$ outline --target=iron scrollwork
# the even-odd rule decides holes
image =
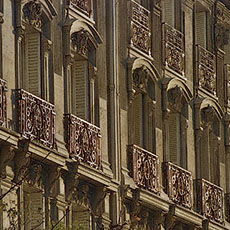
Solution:
[[[19,124],[19,130],[23,137],[30,140],[36,140],[45,146],[52,148],[56,147],[55,137],[55,133],[54,120],[55,114],[54,105],[22,89],[17,90],[18,96]]]
[[[164,39],[163,41],[164,45],[164,63],[165,65],[183,76],[184,76],[185,66],[185,54],[184,41],[184,37],[183,33],[182,33],[169,25],[165,23],[164,25],[163,23]]]
[[[66,146],[70,155],[70,158],[74,159],[79,162],[83,162],[89,165],[94,168],[99,169],[101,169],[101,137],[100,128],[96,127],[95,125],[91,124],[84,120],[79,118],[78,117],[71,114],[66,114],[64,118],[66,130],[65,140],[66,144]]]
[[[200,87],[206,90],[214,95],[216,95],[216,72],[215,55],[212,54],[212,53],[205,49],[200,46],[197,46],[197,55],[198,59],[197,61],[198,65],[197,68],[199,87]]]
[[[0,125],[4,127],[7,127],[7,103],[6,94],[7,90],[8,90],[6,85],[6,81],[2,79],[0,79]]]
[[[174,202],[187,208],[192,208],[192,177],[191,172],[188,171],[178,166],[171,163],[171,162],[167,162],[163,164],[165,183],[165,188],[166,192],[171,200]]]
[[[137,3],[133,1],[130,2],[131,8],[131,29],[130,33],[131,37],[131,44],[142,51],[150,55],[151,51],[150,50],[151,41],[150,40],[151,36],[150,29],[150,12],[146,9]]]
[[[223,224],[224,222],[224,217],[223,208],[224,210],[223,203],[223,189],[203,179],[199,179],[201,180],[197,180],[197,205],[200,213],[206,217],[207,218]]]
[[[159,185],[159,180],[158,171],[159,161],[158,157],[154,154],[135,145],[129,145],[128,148],[130,159],[131,159],[130,166],[131,175],[134,181],[137,185],[138,187],[146,189],[156,194],[158,194],[160,190]]]

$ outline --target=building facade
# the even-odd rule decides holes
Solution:
[[[27,0],[0,0],[0,7],[0,230],[55,230],[59,229],[78,230],[202,230],[230,230],[230,36],[230,0]]]

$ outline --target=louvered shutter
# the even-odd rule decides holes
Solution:
[[[30,208],[31,214],[31,228],[34,229],[36,227],[37,230],[41,230],[43,229],[43,225],[42,222],[44,221],[43,212],[43,200],[42,193],[38,192],[36,193],[30,193],[30,200],[31,204]]]
[[[84,210],[80,208],[78,209],[80,210],[74,210],[72,214],[72,223],[73,229],[79,229],[77,228],[81,227],[86,230],[91,229],[91,216],[89,211],[88,210]]]
[[[169,151],[170,161],[175,164],[180,164],[179,153],[180,155],[180,118],[178,113],[172,113],[169,115],[168,124],[168,129],[169,147]]]
[[[138,146],[142,147],[142,140],[141,142],[142,136],[142,131],[141,127],[142,123],[142,113],[141,115],[142,107],[142,95],[140,94],[138,95],[137,95],[133,102],[133,112],[134,120],[133,118],[134,124],[133,123],[134,131],[134,144],[138,145]]]
[[[75,61],[74,65],[73,66],[72,85],[72,93],[73,91],[72,98],[72,107],[73,113],[83,119],[89,120],[88,119],[88,109],[89,104],[88,99],[88,65],[87,61],[82,60],[84,61]]]
[[[35,95],[40,97],[41,95],[41,78],[40,67],[41,69],[40,60],[40,49],[41,51],[40,44],[40,33],[38,32],[33,32],[35,33],[30,33],[26,34],[26,44],[27,64],[27,88],[29,92]]]
[[[206,12],[204,11],[202,12],[197,12],[196,15],[196,43],[205,48],[206,48],[207,44],[207,27],[206,22],[207,24],[206,16]]]
[[[165,22],[173,27],[175,26],[175,4],[174,0],[164,0],[164,22]]]

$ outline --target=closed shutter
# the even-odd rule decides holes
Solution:
[[[171,113],[168,120],[168,129],[169,131],[168,135],[169,141],[169,151],[170,161],[175,164],[180,164],[180,118],[178,113]]]
[[[40,60],[40,33],[38,32],[33,32],[35,33],[30,33],[26,34],[26,41],[27,67],[27,88],[29,92],[35,95],[40,97],[41,95],[41,79],[40,67],[41,69]]]
[[[138,95],[137,95],[133,102],[133,112],[134,120],[133,118],[134,124],[133,123],[134,136],[134,144],[138,145],[138,146],[142,147],[142,95],[140,94]]]
[[[31,193],[30,196],[31,206],[30,211],[31,209],[31,227],[32,229],[36,228],[37,230],[41,230],[43,229],[43,225],[42,223],[44,222],[43,211],[43,200],[42,193],[38,192],[39,193]]]
[[[25,192],[24,190],[24,221],[25,229],[28,230],[35,229],[42,230],[43,228],[44,217],[43,214],[43,200],[42,193],[40,192]]]
[[[207,46],[207,24],[206,26],[207,20],[206,21],[207,17],[207,16],[205,11],[201,12],[197,12],[196,15],[196,43],[204,48],[208,47]]]
[[[83,119],[88,120],[89,107],[88,96],[89,98],[88,91],[88,65],[87,61],[75,61],[74,65],[73,66],[72,85],[72,109],[73,113]]]
[[[84,208],[79,208],[77,211],[77,209],[73,211],[72,216],[72,223],[73,229],[83,229],[87,230],[92,229],[91,226],[91,216],[89,210],[83,209]]]
[[[175,7],[174,3],[175,4],[174,0],[164,0],[164,22],[165,22],[173,27],[175,26]]]

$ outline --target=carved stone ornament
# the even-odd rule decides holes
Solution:
[[[135,69],[133,73],[133,87],[136,92],[146,92],[147,90],[147,85],[149,73],[148,69],[146,67],[142,66],[142,67]]]
[[[207,107],[203,109],[202,110],[202,115],[201,113],[203,123],[205,124],[203,125],[210,125],[210,123],[212,123],[214,116],[214,111],[212,107],[210,106]]]
[[[88,56],[89,48],[89,32],[83,29],[79,31],[72,34],[71,36],[72,44],[73,48],[77,51],[77,53],[85,57]]]
[[[1,158],[0,165],[0,179],[5,179],[6,177],[6,167],[9,162],[13,159],[15,153],[14,148],[13,146],[9,145],[5,145],[7,144],[3,145],[2,145],[0,149],[0,160]]]
[[[32,26],[36,28],[41,29],[42,23],[41,17],[42,13],[42,4],[35,0],[34,1],[30,1],[24,5],[23,10],[23,16],[24,20]]]
[[[176,87],[172,89],[169,92],[169,96],[168,94],[169,98],[168,100],[169,102],[169,106],[170,110],[173,110],[179,112],[181,111],[182,105],[183,92],[181,88],[177,86]]]
[[[224,25],[220,24],[216,24],[215,29],[215,34],[216,44],[217,48],[224,49],[224,46],[227,45],[228,45],[230,36],[229,38],[230,29],[225,27]]]

